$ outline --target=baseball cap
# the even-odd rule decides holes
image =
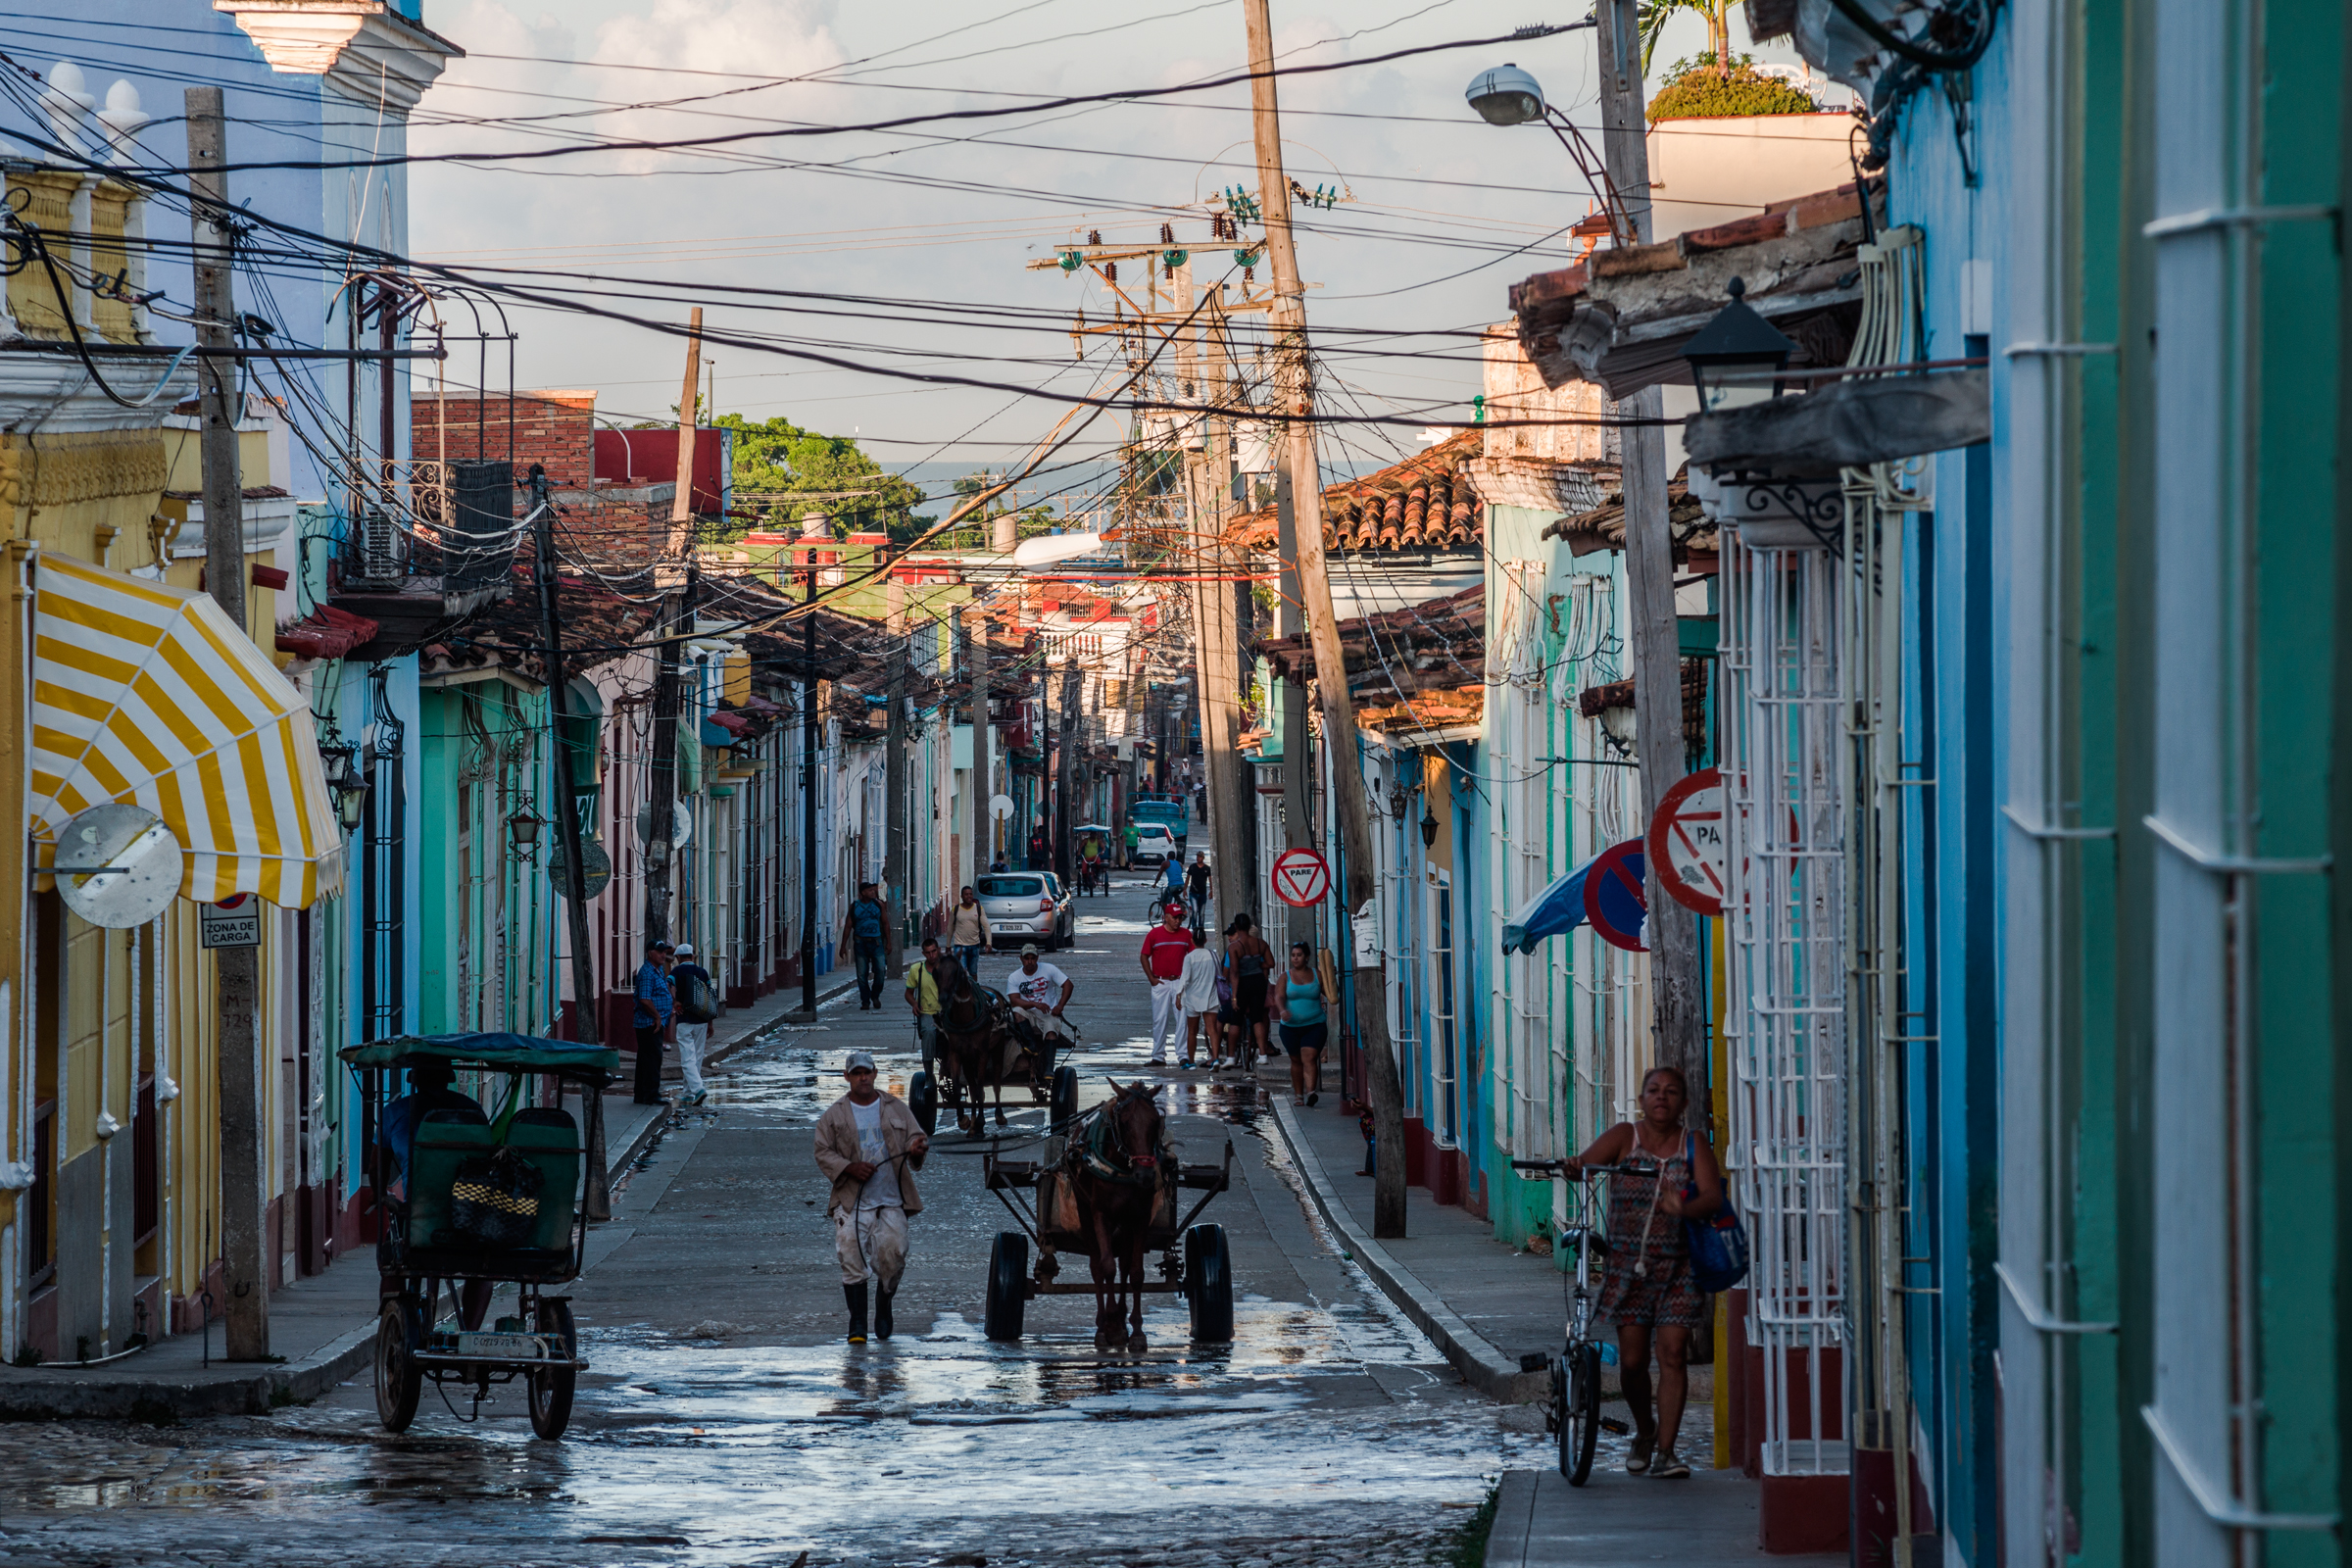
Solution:
[[[694,946],[690,943],[677,944],[674,950],[677,956],[692,956],[695,952]]]
[[[1041,955],[1041,949],[1033,943],[1023,945],[1020,951],[1021,956],[1026,956]]]
[[[852,1052],[848,1054],[843,1069],[844,1076],[858,1069],[876,1070],[876,1064],[873,1055],[868,1052],[860,1050]]]

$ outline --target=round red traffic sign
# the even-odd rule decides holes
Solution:
[[[1647,860],[1656,862],[1663,890],[1681,904],[1703,915],[1721,916],[1727,884],[1728,843],[1725,789],[1721,770],[1711,767],[1688,775],[1667,791],[1651,820],[1646,845]]]
[[[1631,952],[1647,952],[1642,938],[1646,915],[1642,845],[1640,840],[1629,840],[1611,847],[1600,855],[1586,872],[1583,894],[1586,914],[1596,935],[1616,948]]]
[[[1318,853],[1304,847],[1285,851],[1273,864],[1270,874],[1271,889],[1282,902],[1296,907],[1307,907],[1321,902],[1329,893],[1331,877],[1328,864]]]

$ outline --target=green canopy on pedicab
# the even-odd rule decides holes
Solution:
[[[407,1068],[429,1062],[505,1071],[551,1073],[576,1078],[616,1076],[620,1067],[617,1053],[603,1046],[502,1032],[395,1037],[347,1046],[337,1053],[343,1061],[357,1068]]]

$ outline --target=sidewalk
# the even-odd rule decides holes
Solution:
[[[211,1333],[169,1337],[129,1354],[88,1367],[65,1363],[31,1368],[0,1367],[0,1419],[131,1419],[164,1422],[182,1417],[264,1412],[276,1405],[307,1401],[369,1367],[374,1347],[379,1282],[372,1246],[346,1253],[323,1272],[273,1292],[270,1298],[270,1343],[277,1359],[264,1365],[222,1361],[223,1334],[217,1320]],[[664,1126],[667,1107],[634,1105],[624,1092],[605,1098],[608,1166],[617,1180]]]
[[[1487,1568],[1579,1568],[1664,1559],[1684,1568],[1757,1568],[1766,1563],[1817,1568],[1848,1563],[1846,1552],[1767,1556],[1759,1549],[1758,1487],[1735,1471],[1696,1470],[1689,1482],[1657,1482],[1597,1466],[1584,1488],[1571,1488],[1555,1469],[1505,1472],[1484,1561]],[[1660,1495],[1660,1487],[1677,1488],[1670,1497]]]
[[[1522,1371],[1520,1357],[1556,1352],[1564,1329],[1565,1290],[1553,1256],[1518,1251],[1495,1241],[1490,1224],[1456,1206],[1436,1204],[1425,1189],[1407,1188],[1407,1237],[1372,1240],[1373,1182],[1360,1174],[1365,1146],[1354,1114],[1339,1112],[1336,1093],[1315,1108],[1295,1108],[1276,1067],[1260,1075],[1273,1102],[1274,1118],[1316,1207],[1354,1260],[1434,1343],[1473,1388],[1502,1402],[1534,1402],[1548,1397],[1548,1373]],[[1604,1459],[1583,1489],[1571,1489],[1554,1469],[1506,1471],[1485,1560],[1488,1568],[1550,1568],[1667,1559],[1690,1568],[1781,1562],[1819,1565],[1846,1562],[1844,1554],[1765,1558],[1759,1546],[1759,1488],[1736,1471],[1695,1470],[1690,1484],[1649,1482]],[[1707,1432],[1713,1368],[1692,1367],[1688,1434]],[[1604,1398],[1617,1396],[1613,1369],[1604,1377]],[[1705,1454],[1703,1441],[1684,1450]]]

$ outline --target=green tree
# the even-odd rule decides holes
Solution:
[[[1702,16],[1708,29],[1708,53],[1716,63],[1730,60],[1729,8],[1741,0],[1642,0],[1637,11],[1644,74],[1650,70],[1659,41],[1667,24],[1676,14],[1687,12]]]
[[[914,511],[927,501],[919,486],[887,472],[851,438],[829,436],[802,427],[779,416],[756,423],[735,413],[713,419],[713,425],[735,431],[732,477],[740,499],[737,511],[762,513],[771,527],[785,528],[815,513],[832,517],[836,533],[884,531],[894,543],[907,543],[933,521]],[[813,492],[807,500],[794,500],[794,492]]]
[[[1739,56],[1726,67],[1712,55],[1678,61],[1647,108],[1647,118],[1652,123],[1660,120],[1815,113],[1818,108],[1812,98],[1784,79],[1757,72],[1748,56]]]

